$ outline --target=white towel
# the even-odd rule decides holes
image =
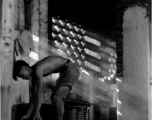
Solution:
[[[17,39],[16,43],[15,41],[15,45],[16,49],[15,47],[17,53],[24,54],[29,54],[32,50],[34,53],[35,50],[33,40],[33,36],[32,35],[29,31],[25,30],[26,31],[23,31]],[[24,50],[21,52],[20,49]],[[22,48],[19,48],[20,47]]]

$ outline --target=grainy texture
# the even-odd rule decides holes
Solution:
[[[40,6],[39,21],[39,26],[40,30],[39,28],[40,43],[40,48],[39,52],[40,56],[40,59],[45,57],[48,56],[48,49],[47,51],[48,47],[48,6],[47,8],[48,4],[48,0],[40,0],[40,4],[39,8]]]
[[[25,21],[24,8],[24,4],[23,0],[15,0],[15,22],[14,26],[15,24],[15,29],[18,30],[24,30],[25,28]]]
[[[1,73],[1,106],[2,104],[1,109],[2,109],[1,114],[1,119],[4,120],[11,120],[11,109],[12,103],[11,105],[12,90],[11,92],[12,86],[12,77],[13,63],[13,59],[14,41],[14,37],[13,39],[14,31],[14,16],[15,0],[3,0],[2,5],[2,36],[0,39],[0,67],[2,68]]]
[[[124,65],[124,78],[123,82],[119,85],[120,91],[119,97],[122,102],[122,106],[120,110],[122,113],[122,117],[118,118],[121,120],[148,120],[148,83],[150,78],[149,69],[150,64],[149,60],[150,60],[149,31],[149,23],[148,18],[145,18],[146,13],[146,9],[142,7],[138,6],[134,6],[127,9],[124,14],[123,33],[124,53],[123,57]]]

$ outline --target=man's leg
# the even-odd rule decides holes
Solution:
[[[55,105],[56,113],[56,120],[63,120],[64,109],[64,105],[62,99],[64,97],[69,93],[70,88],[67,86],[61,86],[63,87],[59,87],[54,90],[56,91],[53,91],[53,93],[51,97],[52,99],[53,104]]]

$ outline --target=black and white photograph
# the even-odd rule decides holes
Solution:
[[[152,39],[152,34],[151,29],[152,25],[151,20],[151,0],[65,0],[0,0],[0,120],[152,120]]]

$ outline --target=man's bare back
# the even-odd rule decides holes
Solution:
[[[58,73],[60,68],[67,60],[67,59],[57,56],[51,56],[47,57],[36,63],[33,67],[35,70],[36,71],[37,70],[41,70],[41,73],[43,70],[43,77],[47,76],[53,73]]]
[[[20,77],[24,79],[31,79],[34,88],[33,89],[33,94],[30,101],[30,105],[28,110],[26,114],[22,117],[22,120],[27,119],[31,116],[32,112],[34,120],[42,120],[39,111],[43,101],[43,93],[45,88],[44,87],[43,77],[47,76],[53,73],[60,73],[60,76],[57,81],[56,86],[56,87],[52,93],[51,99],[55,106],[56,114],[56,120],[61,120],[63,119],[64,107],[63,103],[62,98],[65,97],[72,88],[73,85],[78,81],[80,72],[76,65],[71,62],[70,60],[63,58],[59,56],[50,56],[41,60],[32,66],[29,66],[26,62],[22,61],[18,61],[16,62],[15,67],[17,67],[15,71],[16,75],[16,76]],[[13,78],[16,79],[16,77]]]

